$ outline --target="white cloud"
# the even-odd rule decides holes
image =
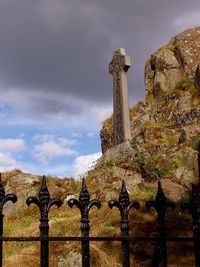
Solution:
[[[21,164],[15,160],[12,156],[5,153],[2,153],[1,151],[0,156],[0,170],[1,172],[6,171],[12,170],[17,168],[19,169],[21,168]]]
[[[14,139],[8,138],[10,139],[0,139],[0,152],[8,152],[12,153],[21,151],[25,149],[25,141],[22,139]]]
[[[50,141],[51,142],[46,142],[35,146],[34,150],[34,154],[36,158],[40,161],[44,163],[47,163],[47,161],[57,157],[69,156],[77,154],[76,150],[70,148],[65,146],[62,146],[61,144]]]
[[[35,158],[43,164],[47,164],[50,160],[60,157],[66,157],[74,155],[78,155],[76,149],[72,148],[71,146],[76,144],[76,140],[74,139],[69,139],[61,137],[56,137],[53,135],[36,135],[33,139],[34,141],[38,141],[39,143],[40,144],[36,144],[33,150],[33,154]]]
[[[73,165],[74,175],[75,178],[78,178],[83,175],[88,171],[91,169],[91,168],[95,163],[97,159],[101,157],[102,153],[100,152],[96,153],[87,155],[81,155],[77,157],[74,161]]]

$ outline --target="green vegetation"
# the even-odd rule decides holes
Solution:
[[[158,50],[159,52],[167,50],[169,50],[173,52],[174,52],[174,48],[173,45],[172,45],[168,43],[169,44],[162,45]]]
[[[106,131],[107,130],[109,134],[111,134],[113,130],[113,116],[111,115],[110,117],[105,120],[104,120],[102,124],[105,129],[106,127]]]
[[[139,172],[141,173],[144,180],[149,182],[152,181],[156,180],[163,177],[167,177],[171,176],[172,172],[172,170],[176,167],[174,166],[179,164],[179,159],[175,158],[171,163],[169,158],[163,158],[156,154],[152,155],[147,151],[145,150],[144,150],[136,152],[134,155],[129,155],[119,158],[102,161],[95,166],[94,169],[89,172],[88,176],[95,176],[95,175],[103,170],[107,171],[111,168],[114,167],[118,167],[123,169],[132,171]],[[134,139],[132,141],[132,147],[136,147],[138,143],[141,144],[140,140]]]
[[[78,180],[74,180],[74,182],[72,186],[74,191],[76,192],[80,192],[82,185],[82,179]]]
[[[152,104],[154,101],[155,100],[153,95],[149,95],[146,97],[146,101],[148,104]],[[152,91],[153,91],[153,90],[152,89]]]
[[[200,151],[200,134],[195,135],[192,139],[192,148],[195,150]]]
[[[171,164],[172,168],[176,169],[177,168],[181,165],[182,161],[182,158],[179,156],[175,157],[171,159]]]
[[[131,193],[132,196],[133,194],[134,198],[142,200],[143,199],[148,201],[149,200],[154,200],[156,196],[156,192],[154,190],[153,192],[151,188],[143,187],[145,186],[139,187],[140,186],[136,187],[135,188]]]
[[[145,142],[141,139],[137,138],[133,138],[130,143],[131,147],[135,149],[136,147],[137,149],[137,145],[141,145]]]
[[[127,157],[123,158],[123,157],[121,158],[112,159],[108,160],[102,161],[96,165],[93,169],[88,172],[88,175],[91,175],[99,170],[106,169],[116,166],[116,167],[120,167],[125,169],[129,169],[133,170],[133,160],[131,158]]]
[[[181,78],[177,80],[175,88],[175,90],[189,91],[192,92],[196,90],[196,89],[192,82],[191,82],[186,74],[183,74]]]

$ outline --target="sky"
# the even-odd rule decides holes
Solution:
[[[108,65],[112,58],[113,51],[122,46],[132,58],[132,66],[128,72],[129,103],[131,106],[144,99],[145,90],[144,83],[144,64],[149,55],[172,38],[176,34],[186,29],[200,25],[200,2],[196,0],[153,0],[149,1],[139,0],[100,0],[0,0],[0,145],[0,171],[8,171],[16,168],[32,174],[43,174],[62,177],[71,177],[80,178],[101,154],[99,133],[102,125],[102,121],[112,113],[112,77],[108,72]]]

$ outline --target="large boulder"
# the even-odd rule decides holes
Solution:
[[[178,83],[182,82],[187,83],[193,83],[198,86],[199,85],[198,81],[195,83],[195,76],[198,80],[198,71],[196,75],[197,68],[200,61],[200,27],[190,29],[180,33],[171,39],[169,43],[163,46],[159,49],[153,54],[149,57],[145,65],[145,79],[146,95],[152,95],[155,97],[162,95],[171,90],[175,89]],[[184,85],[189,87],[191,86],[186,84]]]

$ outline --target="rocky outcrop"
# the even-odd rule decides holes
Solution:
[[[152,93],[155,98],[167,92],[176,88],[177,83],[185,77],[187,77],[190,82],[194,83],[196,77],[195,85],[199,86],[199,77],[198,71],[196,75],[197,68],[200,61],[200,27],[196,28],[190,29],[183,32],[175,36],[171,40],[168,44],[163,46],[157,51],[149,57],[145,65],[145,79],[146,95],[152,95]]]
[[[113,147],[114,140],[113,139],[113,135],[111,134],[109,134],[108,130],[104,127],[103,127],[100,132],[101,147],[103,155],[107,150],[108,150]]]
[[[165,93],[170,89],[175,88],[177,80],[181,78],[184,72],[180,62],[178,60],[175,54],[173,46],[169,45],[165,45],[167,46],[164,46],[160,49],[150,56],[145,65],[145,78],[146,94],[147,96],[153,94],[154,97],[160,96],[161,94]]]

